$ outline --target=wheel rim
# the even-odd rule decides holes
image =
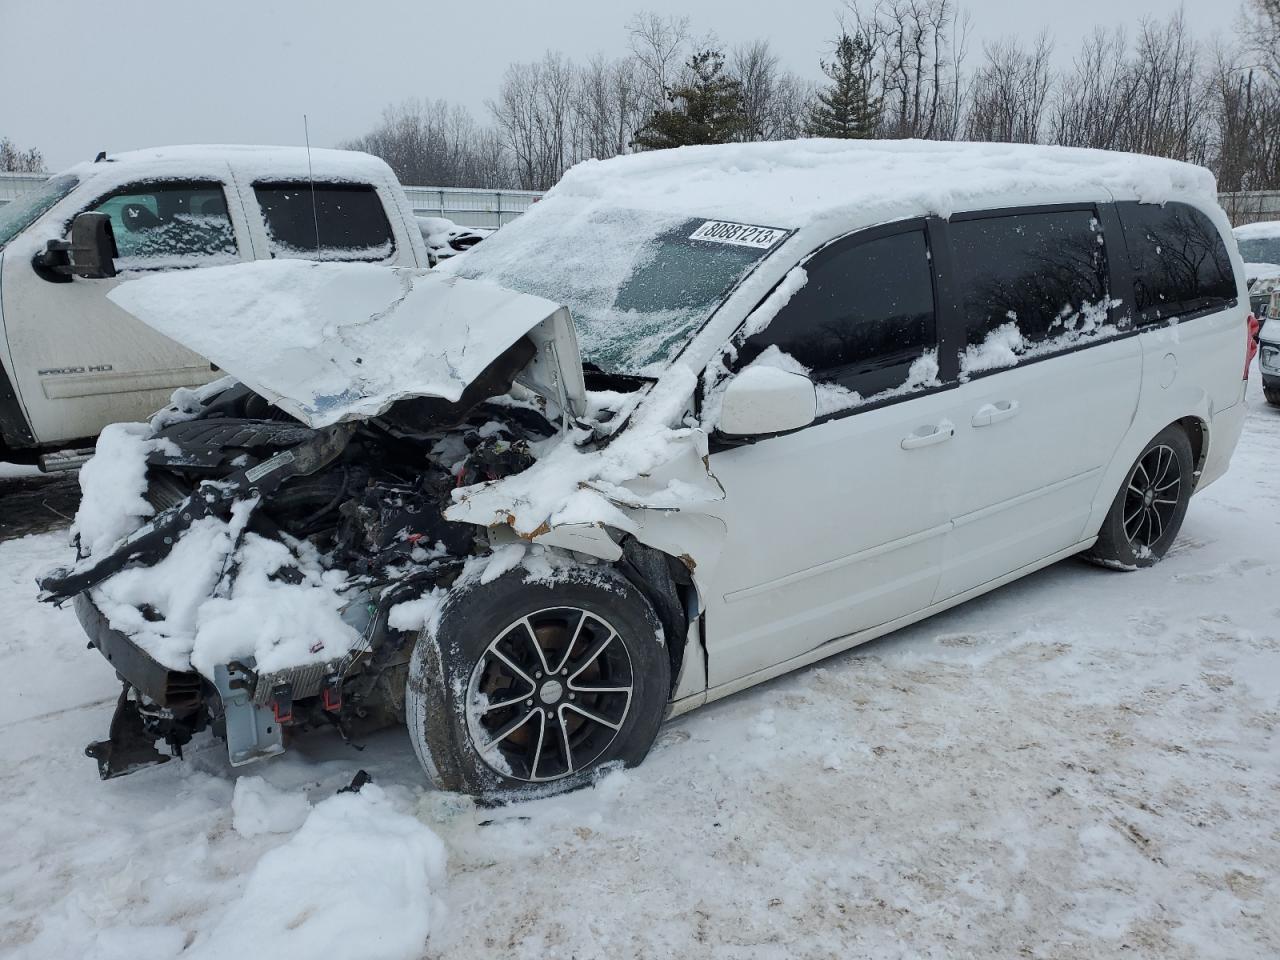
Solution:
[[[537,782],[561,779],[592,765],[615,740],[628,715],[634,687],[631,660],[624,641],[608,621],[579,607],[558,607],[541,610],[513,622],[490,643],[472,671],[466,702],[467,730],[482,759],[499,774],[522,781]]]
[[[1123,528],[1126,539],[1135,550],[1149,549],[1157,543],[1169,529],[1180,498],[1181,470],[1177,452],[1168,445],[1160,444],[1148,451],[1135,466],[1128,480],[1123,513]]]

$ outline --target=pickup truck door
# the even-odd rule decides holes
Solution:
[[[142,420],[166,403],[175,388],[204,384],[218,375],[205,359],[142,324],[109,301],[106,293],[131,274],[214,265],[254,259],[241,205],[228,171],[225,176],[194,179],[150,178],[91,195],[58,226],[65,234],[75,213],[100,210],[111,217],[120,255],[117,261],[120,278],[55,280],[38,274],[29,259],[6,255],[1,266],[0,292],[15,381],[37,444],[48,446],[93,437],[109,422]]]

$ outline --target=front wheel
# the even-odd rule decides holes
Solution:
[[[557,570],[551,579],[526,581],[527,571],[514,570],[487,584],[471,583],[452,590],[434,623],[423,630],[413,652],[407,694],[407,721],[417,754],[435,786],[493,801],[571,789],[590,783],[599,769],[613,762],[631,766],[643,760],[656,736],[670,691],[670,664],[659,619],[640,591],[613,568],[585,566]]]
[[[1170,426],[1157,435],[1144,449],[1130,470],[1103,523],[1096,544],[1085,553],[1085,558],[1111,568],[1129,570],[1153,565],[1165,555],[1176,537],[1183,521],[1194,485],[1193,453],[1185,432],[1177,426]]]
[[[1275,387],[1270,387],[1264,386],[1264,395],[1267,403],[1274,406],[1280,406],[1280,384]]]

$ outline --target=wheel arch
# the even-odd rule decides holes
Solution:
[[[1178,426],[1186,435],[1191,446],[1193,455],[1193,475],[1198,482],[1208,456],[1210,436],[1210,425],[1198,415],[1188,415],[1177,420],[1169,426]]]

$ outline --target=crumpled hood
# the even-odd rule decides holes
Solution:
[[[526,333],[540,350],[530,368],[540,388],[552,400],[563,397],[573,415],[582,412],[585,390],[576,339],[567,310],[554,302],[478,280],[468,280],[430,270],[372,264],[275,260],[150,275],[125,282],[107,294],[117,305],[166,336],[194,350],[285,411],[314,428],[377,416],[400,398],[435,396],[454,403],[477,375]]]

